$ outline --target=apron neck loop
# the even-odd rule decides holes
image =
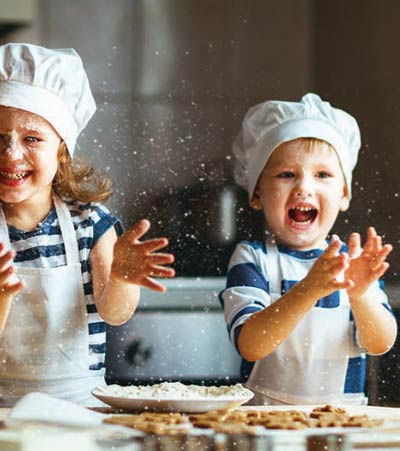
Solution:
[[[53,201],[58,219],[65,248],[66,258],[67,264],[80,263],[79,249],[75,231],[69,210],[61,199],[57,195],[53,194]],[[3,209],[0,204],[0,242],[3,242],[7,248],[11,249],[11,242],[10,242],[7,224]]]

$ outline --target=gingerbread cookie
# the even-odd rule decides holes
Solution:
[[[275,429],[282,429],[291,430],[311,428],[354,427],[374,427],[382,424],[384,420],[373,420],[364,415],[350,416],[345,409],[328,405],[314,408],[309,414],[302,411],[294,410],[281,411],[277,410],[265,411],[252,409],[246,410],[239,409],[235,410],[209,411],[209,412],[185,415],[180,413],[153,413],[145,412],[135,415],[114,415],[104,421],[108,423],[119,424],[137,429],[144,432],[162,435],[169,435],[187,433],[192,429],[202,429],[229,434],[257,434],[260,430]]]

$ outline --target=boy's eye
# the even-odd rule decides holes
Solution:
[[[320,178],[326,178],[330,177],[330,174],[328,172],[324,171],[320,171],[317,173],[317,177]]]
[[[280,178],[290,178],[294,177],[294,173],[290,171],[285,171],[278,174],[279,179]]]

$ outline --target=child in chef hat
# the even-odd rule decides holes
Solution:
[[[361,404],[365,402],[364,387],[366,372],[365,352],[375,355],[386,353],[394,343],[397,331],[386,295],[378,282],[389,266],[385,260],[393,247],[383,243],[373,227],[369,227],[363,249],[359,233],[351,233],[347,246],[334,234],[328,242],[327,237],[340,211],[348,210],[351,194],[351,179],[360,146],[360,133],[356,120],[349,114],[332,106],[311,92],[297,102],[269,101],[255,106],[248,111],[233,147],[236,160],[235,177],[237,182],[247,190],[252,208],[263,212],[271,235],[263,242],[242,242],[238,244],[230,260],[226,288],[220,295],[231,341],[243,358],[242,370],[248,386],[255,394],[253,404],[309,404],[338,402]]]
[[[121,235],[121,222],[100,202],[110,195],[110,186],[107,180],[83,164],[75,166],[72,161],[77,138],[95,112],[96,106],[81,59],[73,49],[51,49],[29,44],[10,43],[0,47],[0,332],[0,405],[10,405],[26,393],[36,391],[79,402],[85,403],[94,387],[104,383],[105,323],[116,325],[126,322],[132,315],[139,301],[140,285],[160,292],[166,289],[152,277],[173,277],[174,269],[163,266],[173,262],[173,255],[156,252],[168,245],[165,238],[140,241],[151,225],[144,219]]]

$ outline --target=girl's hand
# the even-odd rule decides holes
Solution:
[[[138,241],[150,229],[150,222],[146,220],[141,220],[119,238],[114,246],[114,253],[110,277],[113,281],[130,283],[146,287],[153,290],[162,292],[167,288],[155,281],[152,277],[173,277],[175,273],[174,269],[164,267],[163,265],[174,263],[174,256],[171,254],[154,252],[167,246],[169,241],[165,238],[157,238],[144,241]]]
[[[343,279],[342,274],[349,266],[349,257],[345,252],[339,253],[342,244],[338,236],[333,235],[328,246],[322,255],[318,258],[306,277],[301,282],[305,289],[309,290],[311,296],[317,299],[327,296],[333,292],[340,289],[348,289],[353,286],[353,282],[350,280]]]
[[[18,278],[15,273],[15,268],[12,263],[15,256],[14,252],[10,250],[4,253],[4,247],[3,243],[0,243],[0,300],[6,299],[10,298],[19,292],[23,287],[23,283]]]
[[[359,233],[352,233],[349,239],[349,249],[350,263],[345,273],[345,278],[353,281],[355,285],[347,290],[350,299],[357,299],[362,297],[373,283],[382,276],[387,270],[390,264],[385,261],[392,250],[392,246],[388,244],[382,245],[382,238],[373,227],[369,227],[367,231],[367,239],[363,250],[361,246],[361,239]]]

